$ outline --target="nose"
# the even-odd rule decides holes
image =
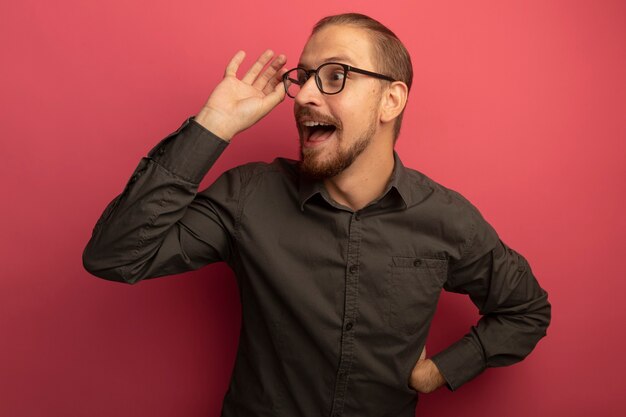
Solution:
[[[321,100],[322,92],[318,89],[314,75],[312,75],[301,87],[299,91],[294,99],[297,104],[302,106],[306,104],[313,105],[319,105]]]

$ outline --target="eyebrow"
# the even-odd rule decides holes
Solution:
[[[338,62],[352,64],[353,62],[350,58],[344,55],[340,55],[336,56],[333,56],[325,59],[322,63],[331,62]],[[306,68],[306,67],[303,63],[299,62],[297,66],[302,68]]]

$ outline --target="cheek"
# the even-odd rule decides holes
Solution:
[[[370,96],[370,90],[366,89],[362,94],[342,97],[341,107],[338,108],[338,112],[336,114],[344,124],[344,129],[359,129],[368,125],[375,112],[377,112],[379,102],[378,103],[374,101],[376,92],[374,89]]]
[[[344,130],[351,130],[355,128],[355,122],[358,126],[359,112],[353,101],[352,104],[346,104],[334,109],[331,109],[333,115],[341,124],[341,128]]]

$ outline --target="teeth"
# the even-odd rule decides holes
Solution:
[[[331,126],[330,124],[314,121],[307,121],[303,122],[303,125],[308,127],[321,126]]]

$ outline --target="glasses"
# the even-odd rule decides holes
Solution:
[[[290,70],[284,74],[282,78],[285,90],[289,97],[294,98],[313,73],[315,75],[315,79],[318,89],[324,94],[332,95],[341,92],[344,87],[348,72],[354,72],[381,79],[393,82],[396,80],[388,76],[357,68],[346,64],[333,62],[329,62],[321,65],[316,69],[308,70],[298,67]]]

